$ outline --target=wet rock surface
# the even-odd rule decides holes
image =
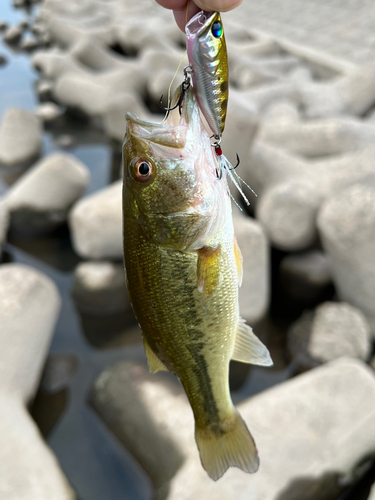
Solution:
[[[243,258],[243,279],[239,293],[239,302],[241,315],[249,324],[253,324],[262,319],[266,314],[269,304],[269,251],[267,239],[261,225],[256,221],[244,216],[237,214],[234,218],[234,223],[235,233]]]
[[[375,433],[371,416],[373,407],[367,396],[375,392],[375,378],[373,372],[360,361],[346,359],[333,362],[282,384],[238,405],[240,411],[255,437],[261,458],[262,465],[258,473],[250,478],[240,471],[232,469],[226,473],[225,479],[216,483],[212,482],[201,468],[193,436],[193,417],[186,398],[178,388],[170,386],[159,377],[147,375],[143,367],[123,363],[102,374],[95,384],[91,400],[95,408],[112,430],[134,454],[153,478],[155,486],[159,486],[157,498],[191,499],[202,497],[213,499],[231,498],[262,499],[290,498],[311,499],[312,494],[321,498],[337,498],[342,490],[338,479],[354,471],[362,456],[374,452],[374,441],[367,438]],[[144,453],[145,447],[140,444],[144,439],[156,451],[154,456]],[[180,469],[170,484],[161,485],[176,468]],[[133,417],[126,409],[128,399],[136,405]],[[360,430],[358,421],[364,423]],[[180,422],[177,429],[173,422]],[[167,421],[161,415],[168,415]],[[172,463],[166,464],[172,458]]]
[[[311,250],[309,251],[288,255],[280,262],[280,278],[283,284],[283,288],[288,295],[295,301],[308,303],[312,301],[317,300],[323,295],[332,282],[330,268],[328,259],[325,253],[319,250]]]
[[[87,313],[96,315],[111,314],[130,309],[130,302],[126,289],[124,267],[122,264],[116,264],[109,262],[86,262],[81,264],[76,268],[72,292],[72,294],[79,309]]]
[[[340,297],[362,310],[366,315],[374,330],[375,324],[375,276],[374,249],[375,227],[375,189],[369,185],[355,185],[336,196],[324,204],[319,214],[318,223],[324,247],[328,254],[331,265],[333,279]]]
[[[0,345],[1,358],[0,369],[0,397],[2,410],[0,420],[0,460],[3,476],[0,485],[0,495],[11,500],[34,499],[74,500],[75,496],[51,451],[42,440],[35,424],[31,419],[24,405],[35,395],[44,360],[46,356],[60,309],[60,298],[56,287],[51,280],[31,267],[14,264],[0,265],[0,322],[1,326]]]
[[[5,204],[1,198],[0,200],[0,256],[1,254],[2,246],[5,241],[9,223],[9,213],[7,208]]]
[[[87,186],[89,181],[89,172],[86,166],[71,155],[60,153],[56,153],[44,158],[35,165],[15,183],[6,195],[5,202],[11,214],[11,226],[25,231],[49,230],[61,224],[66,220],[68,212],[73,203],[80,197]]]
[[[342,357],[351,357],[360,359],[367,362],[371,352],[372,344],[371,329],[363,313],[347,303],[325,302],[314,311],[304,313],[292,326],[288,334],[288,347],[294,362],[298,368],[303,370],[312,368],[326,362]]]
[[[42,142],[42,132],[39,118],[33,113],[20,109],[8,109],[2,119],[0,130],[0,167],[11,167],[28,165],[39,156]]]
[[[53,121],[57,118],[62,114],[61,109],[58,105],[52,102],[47,102],[40,104],[40,105],[37,109],[36,113],[38,117],[42,119],[45,122]],[[42,90],[40,91],[43,91],[43,87]]]
[[[86,258],[97,259],[115,259],[120,260],[123,258],[122,237],[122,181],[117,182],[106,188],[80,200],[73,208],[69,216],[69,222],[72,233],[73,245],[78,255]]]

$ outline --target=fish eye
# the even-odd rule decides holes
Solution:
[[[223,32],[222,24],[218,21],[215,21],[212,25],[212,33],[215,38],[220,38]]]
[[[152,174],[153,170],[152,164],[147,160],[143,159],[139,159],[135,164],[134,169],[134,177],[138,180],[143,182],[149,180]]]

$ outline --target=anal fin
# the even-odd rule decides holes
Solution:
[[[243,319],[239,318],[237,333],[233,354],[231,359],[241,362],[246,363],[264,366],[272,366],[273,364],[270,354],[267,348],[253,332],[251,327],[247,325]]]
[[[157,356],[152,350],[145,339],[143,339],[144,345],[145,350],[148,362],[150,373],[154,373],[158,371],[168,371],[168,370],[165,366],[160,360]]]

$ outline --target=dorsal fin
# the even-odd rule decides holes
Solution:
[[[237,333],[233,353],[231,359],[241,362],[246,363],[264,366],[272,366],[273,364],[270,354],[267,348],[253,332],[251,327],[247,325],[243,319],[239,318]]]

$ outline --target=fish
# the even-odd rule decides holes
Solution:
[[[123,218],[124,258],[128,290],[133,309],[141,329],[150,371],[168,370],[179,378],[190,402],[195,421],[195,438],[203,467],[213,480],[218,480],[231,465],[248,472],[255,473],[259,464],[256,445],[245,423],[232,403],[228,381],[230,359],[265,366],[273,364],[268,350],[239,316],[238,287],[242,279],[242,257],[234,233],[230,200],[225,172],[220,180],[215,173],[218,165],[207,130],[202,121],[194,90],[191,86],[183,94],[180,117],[176,109],[163,124],[144,121],[132,113],[126,113],[126,130],[123,148]],[[182,93],[181,86],[176,92],[173,102],[178,102]]]
[[[228,57],[222,21],[219,12],[210,12],[202,11],[197,14],[187,23],[185,28],[188,59],[192,70],[193,83],[200,108],[206,120],[214,135],[221,136],[224,131],[228,104],[229,83]]]

